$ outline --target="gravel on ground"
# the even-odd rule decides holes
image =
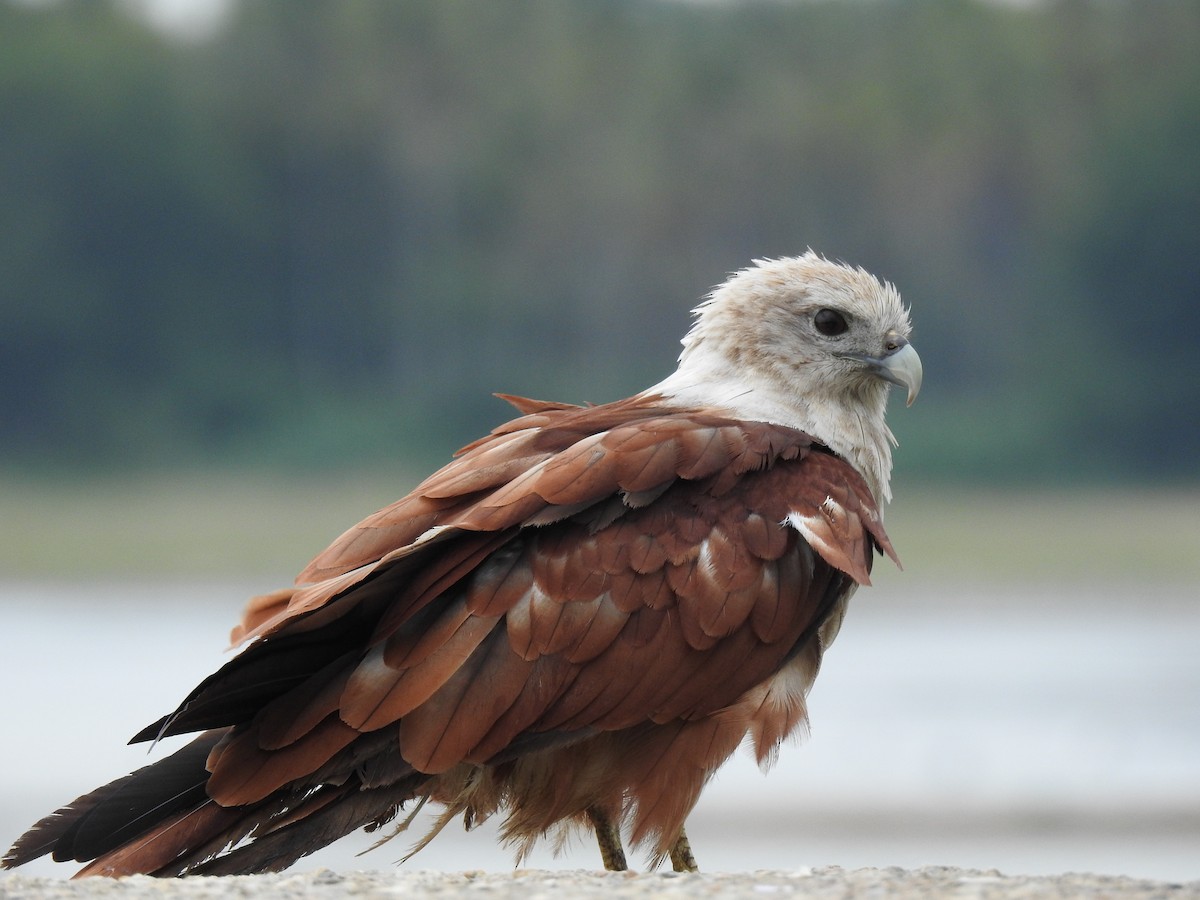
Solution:
[[[268,897],[295,900],[302,898],[381,897],[471,897],[483,900],[576,900],[631,898],[661,900],[673,898],[874,898],[887,897],[966,898],[985,900],[996,898],[1150,898],[1165,900],[1200,899],[1200,880],[1181,884],[1105,875],[1069,874],[1050,876],[1023,876],[947,867],[842,869],[838,866],[788,871],[769,870],[745,873],[611,873],[517,869],[509,873],[408,871],[336,872],[327,869],[274,875],[157,879],[141,876],[112,880],[93,878],[71,881],[12,873],[0,875],[0,898],[51,900],[83,897],[159,900],[190,898]]]

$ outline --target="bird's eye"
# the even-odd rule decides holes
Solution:
[[[823,336],[836,336],[845,333],[849,327],[843,315],[835,310],[827,308],[822,308],[815,314],[813,322],[816,328]]]

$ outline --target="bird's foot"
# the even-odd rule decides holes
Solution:
[[[588,807],[587,814],[593,826],[597,839],[604,868],[609,871],[626,871],[628,867],[621,840],[619,827],[615,824],[601,811],[594,807]]]
[[[678,839],[670,852],[670,857],[674,871],[679,872],[698,872],[699,869],[692,851],[685,831],[681,828]]]

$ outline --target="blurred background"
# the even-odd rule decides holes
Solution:
[[[457,447],[509,416],[493,390],[576,402],[616,400],[670,371],[693,305],[729,272],[756,258],[817,250],[893,280],[911,306],[927,381],[916,407],[891,411],[899,446],[889,530],[906,564],[861,594],[812,696],[813,735],[763,779],[745,758],[716,779],[690,829],[706,869],[942,863],[1029,872],[1089,870],[1176,879],[1200,878],[1200,466],[1200,5],[1188,0],[809,0],[554,0],[294,3],[266,0],[0,0],[0,678],[8,687],[0,775],[0,844],[59,803],[146,760],[121,744],[221,661],[222,637],[245,597],[284,583],[338,532],[397,496]],[[447,832],[409,866],[505,869],[512,861],[488,836]],[[391,867],[404,839],[358,860],[350,840],[311,864]],[[598,866],[587,845],[537,866]]]

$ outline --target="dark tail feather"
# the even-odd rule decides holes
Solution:
[[[288,815],[288,824],[276,829],[262,828],[251,842],[226,854],[192,864],[189,857],[186,874],[209,875],[238,875],[281,871],[305,856],[362,827],[378,826],[390,820],[429,776],[415,775],[389,787],[361,790],[355,782],[337,788],[327,787],[321,789],[337,792],[333,799],[319,798],[321,790],[305,801],[316,803],[315,810],[300,809]],[[164,872],[154,874],[184,874],[179,872]]]
[[[364,826],[387,821],[427,776],[411,778],[411,783],[361,791],[356,780],[340,786],[324,785],[306,794],[282,794],[254,806],[225,808],[208,799],[196,808],[176,814],[141,836],[103,855],[79,872],[78,876],[99,875],[114,877],[141,873],[161,877],[193,875],[245,875],[281,871],[303,857]]]
[[[48,853],[57,861],[75,860],[85,862],[110,851],[146,832],[174,814],[195,808],[206,800],[204,786],[208,776],[204,763],[213,745],[224,735],[224,730],[203,734],[173,755],[84,795],[38,822],[12,846],[0,864],[7,868],[18,866]]]
[[[240,807],[226,808],[206,799],[193,809],[177,813],[158,823],[151,830],[100,856],[78,872],[75,877],[95,876],[120,877],[136,874],[165,875],[185,874],[179,869],[178,860],[198,844],[207,847],[217,842],[217,853],[226,843],[225,835],[246,830],[246,819],[255,817],[255,810]]]
[[[171,756],[83,796],[37,823],[13,845],[1,864],[8,869],[50,853],[56,861],[74,860],[89,863],[77,875],[121,876],[144,873],[161,877],[197,874],[250,874],[280,870],[358,828],[382,825],[421,790],[429,776],[419,773],[393,773],[391,782],[365,788],[358,773],[304,789],[283,790],[251,806],[223,807],[208,798],[204,787],[209,775],[204,765],[211,749],[227,731],[206,732]]]

